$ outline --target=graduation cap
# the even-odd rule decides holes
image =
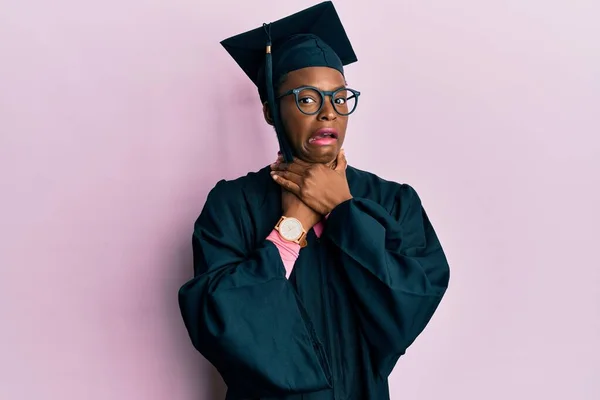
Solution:
[[[332,2],[326,1],[271,23],[266,23],[261,27],[236,35],[220,42],[246,74],[257,85],[261,101],[267,101],[270,109],[282,154],[287,162],[292,162],[293,155],[284,131],[275,97],[275,87],[287,73],[306,67],[330,67],[344,73],[343,66],[358,61]]]

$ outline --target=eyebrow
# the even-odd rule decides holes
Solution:
[[[313,87],[322,90],[326,91],[320,87],[316,85],[304,84],[298,86],[295,88],[306,87]],[[345,84],[334,88],[330,91],[335,91],[340,89],[347,88],[348,86],[346,82]]]

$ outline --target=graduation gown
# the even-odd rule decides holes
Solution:
[[[387,378],[399,358],[427,325],[447,288],[449,277],[449,267],[441,246],[414,189],[408,185],[386,181],[372,174],[348,166],[347,177],[353,199],[340,204],[329,215],[322,235],[318,239],[312,229],[308,232],[308,245],[301,251],[288,281],[277,247],[266,239],[282,214],[280,187],[272,180],[267,167],[235,180],[218,182],[210,192],[193,232],[194,278],[183,285],[179,292],[179,303],[183,319],[193,345],[220,373],[228,387],[227,400],[256,399],[283,400],[388,400],[389,394]]]

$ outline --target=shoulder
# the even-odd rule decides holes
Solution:
[[[280,197],[274,189],[275,184],[270,176],[270,170],[268,166],[261,169],[233,179],[220,179],[209,192],[201,212],[196,220],[195,225],[213,224],[222,223],[226,221],[231,224],[242,226],[246,229],[261,216],[266,214],[270,208],[274,208],[274,204]]]
[[[262,205],[265,204],[265,199],[270,191],[268,184],[275,184],[270,181],[270,173],[264,169],[233,179],[223,179],[218,181],[210,191],[201,212],[193,224],[196,237],[201,234],[221,238],[225,237],[243,239],[245,244],[249,246],[255,235],[257,215],[261,215],[264,210]]]
[[[402,183],[384,179],[373,173],[348,166],[347,173],[348,180],[352,191],[355,196],[367,198],[371,200],[376,201],[382,204],[391,204],[399,201],[411,203],[415,201],[420,202],[419,197],[413,186],[407,183]]]
[[[227,204],[237,204],[245,198],[252,198],[265,193],[269,184],[272,184],[268,170],[268,166],[257,171],[250,172],[243,176],[228,180],[224,179],[219,180],[209,192],[205,205],[217,206],[218,207]]]

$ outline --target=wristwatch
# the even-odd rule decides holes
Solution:
[[[275,227],[275,228],[279,233],[284,240],[298,244],[302,247],[306,247],[307,243],[306,238],[307,234],[306,231],[299,220],[295,218],[291,217],[282,216],[279,220]]]

